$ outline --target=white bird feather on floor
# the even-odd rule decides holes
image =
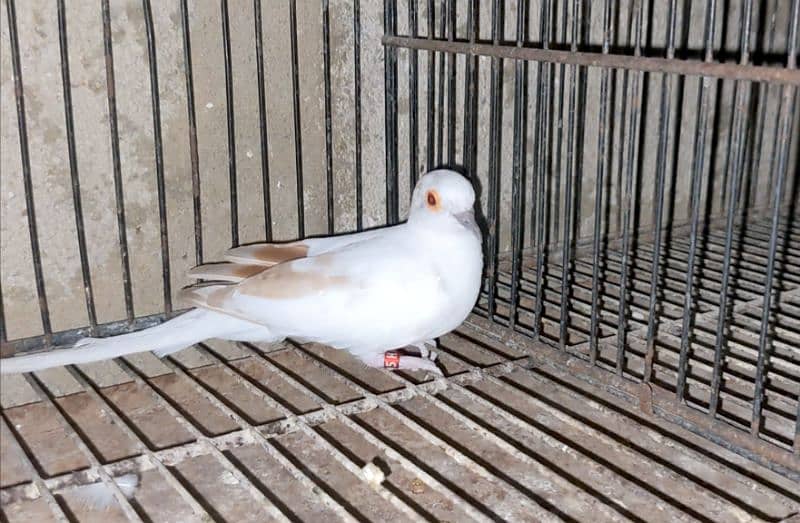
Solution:
[[[96,483],[70,488],[71,492],[86,506],[101,510],[108,508],[114,501],[114,491],[111,486],[102,481]],[[139,485],[139,477],[134,473],[129,473],[112,479],[127,498],[131,498],[135,493]]]

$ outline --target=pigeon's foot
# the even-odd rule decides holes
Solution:
[[[405,370],[423,370],[440,376],[444,376],[442,371],[435,362],[430,359],[426,358],[411,356],[402,356],[399,361],[398,369]]]
[[[432,339],[428,339],[411,345],[409,346],[416,348],[420,353],[420,357],[426,359],[433,361],[437,360],[438,354],[434,351],[430,349],[437,347],[436,340]]]
[[[419,370],[430,372],[439,376],[445,376],[434,360],[436,354],[430,351],[427,358],[409,355],[400,351],[387,351],[383,353],[372,354],[360,356],[360,359],[368,366],[376,368],[383,368],[389,370],[404,370],[408,371]]]

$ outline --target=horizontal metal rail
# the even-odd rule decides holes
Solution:
[[[594,52],[545,49],[512,45],[499,45],[405,37],[406,36],[384,36],[381,41],[385,46],[478,56],[494,57],[541,62],[664,73],[671,73],[692,76],[702,76],[726,79],[776,83],[800,86],[800,70],[777,67],[731,63],[709,62],[691,59],[682,59],[614,54],[606,54]]]

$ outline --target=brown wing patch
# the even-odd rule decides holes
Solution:
[[[265,266],[270,266],[291,260],[306,257],[308,252],[308,246],[301,242],[294,242],[283,244],[257,244],[233,248],[227,251],[223,257],[227,260],[235,263],[248,264],[253,264]]]
[[[279,264],[235,286],[241,294],[269,299],[294,299],[336,288],[350,285],[354,282],[349,277],[326,274],[325,269],[331,265],[333,255],[325,254],[310,259],[309,270],[299,270],[291,263]]]
[[[230,284],[202,284],[202,283],[182,288],[177,297],[183,302],[190,305],[214,309],[219,309],[222,300],[234,286]]]
[[[240,313],[227,307],[225,301],[229,296],[231,290],[236,286],[231,284],[212,284],[210,285],[199,284],[183,288],[179,293],[179,299],[185,303],[192,306],[204,308],[218,312],[247,321],[256,322],[252,318],[245,314]]]
[[[262,265],[244,265],[229,263],[212,263],[198,266],[193,268],[188,272],[188,276],[200,279],[229,281],[232,282],[239,282],[267,269]]]

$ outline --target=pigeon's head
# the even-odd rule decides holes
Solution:
[[[473,208],[476,194],[470,181],[458,172],[446,169],[437,169],[429,172],[420,178],[413,192],[409,217],[410,222],[426,218],[453,218],[462,223],[474,223],[474,217]]]

